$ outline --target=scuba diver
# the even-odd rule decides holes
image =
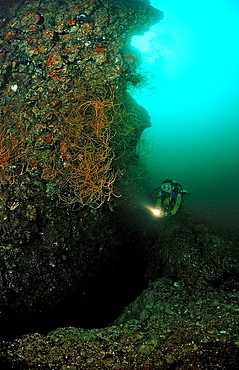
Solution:
[[[187,191],[183,189],[181,185],[175,181],[173,180],[168,179],[164,180],[160,188],[160,190],[156,198],[156,209],[153,210],[153,213],[155,216],[164,218],[173,215],[175,215],[182,205],[184,201],[185,197],[185,195],[189,195]]]

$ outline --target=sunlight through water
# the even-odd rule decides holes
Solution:
[[[235,0],[217,0],[195,2],[189,1],[151,0],[151,5],[164,12],[164,19],[152,27],[145,35],[132,37],[132,45],[141,51],[142,63],[140,69],[147,77],[148,86],[133,90],[133,95],[138,102],[147,109],[151,117],[152,128],[146,130],[141,138],[149,140],[152,146],[152,152],[143,158],[150,173],[150,186],[157,187],[164,178],[172,178],[180,182],[192,194],[187,200],[189,208],[206,216],[208,220],[236,229],[239,223],[239,197],[238,192],[239,170],[239,50],[237,46],[239,34],[239,3]]]

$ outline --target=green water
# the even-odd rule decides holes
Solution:
[[[150,4],[164,12],[164,19],[143,36],[135,36],[131,43],[141,51],[143,62],[141,68],[148,77],[148,86],[134,92],[135,99],[147,109],[151,117],[152,128],[146,130],[142,136],[143,140],[148,139],[152,152],[142,157],[149,171],[151,188],[157,187],[164,178],[172,178],[180,182],[192,194],[187,199],[187,205],[191,210],[204,215],[210,221],[237,231],[239,224],[239,49],[238,45],[239,33],[239,2],[235,0],[203,0],[199,2],[171,0],[152,0]]]

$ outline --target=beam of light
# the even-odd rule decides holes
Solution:
[[[160,217],[159,218],[163,217],[164,213],[162,209],[160,208],[145,207],[156,217]]]

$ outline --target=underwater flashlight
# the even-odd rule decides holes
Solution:
[[[149,206],[146,206],[147,209],[156,217],[162,217],[164,216],[164,212],[162,208],[153,208]]]
[[[152,212],[154,216],[159,217],[163,217],[163,213],[164,214],[162,209],[160,208],[156,208],[158,209],[152,209]]]

